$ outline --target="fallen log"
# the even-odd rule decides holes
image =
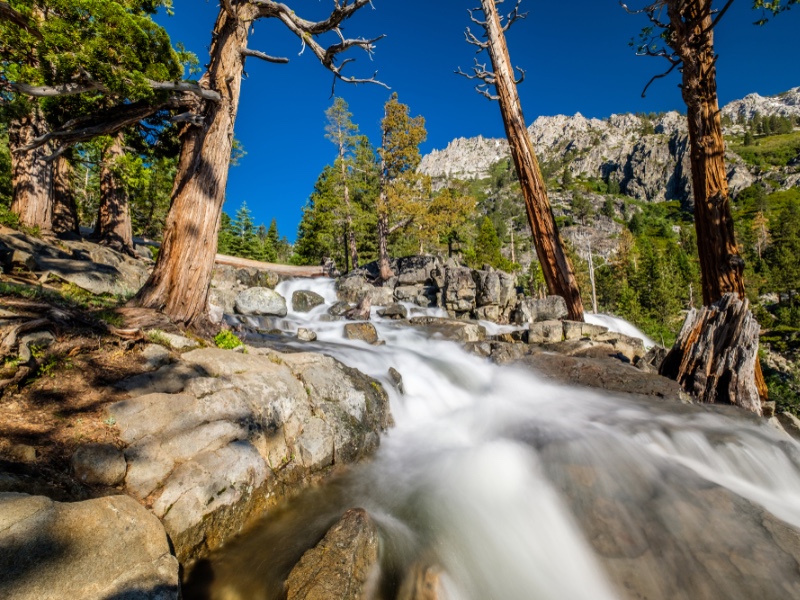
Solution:
[[[756,369],[760,327],[749,309],[749,302],[740,300],[736,294],[727,294],[717,303],[699,310],[691,309],[686,319],[675,343],[661,365],[660,374],[678,381],[684,390],[692,394],[702,403],[735,405],[762,416],[761,399],[756,381]]]

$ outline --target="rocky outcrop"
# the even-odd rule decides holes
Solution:
[[[613,115],[605,119],[587,118],[578,113],[573,116],[540,116],[527,129],[540,163],[559,169],[567,169],[573,177],[583,177],[616,182],[623,193],[636,199],[653,202],[678,199],[690,205],[691,189],[687,127],[685,117],[673,111],[655,116],[625,114]],[[421,160],[419,171],[432,177],[436,186],[441,186],[451,179],[479,179],[487,177],[493,164],[510,156],[506,139],[492,139],[480,137],[454,139],[445,149],[432,151]],[[800,117],[800,88],[795,88],[773,97],[751,94],[724,107],[721,114],[736,122],[739,118],[752,119],[756,114]],[[754,181],[760,174],[744,165],[739,157],[729,151],[727,157],[730,167],[731,190],[736,193]],[[741,126],[733,125],[728,133],[742,134]]]
[[[376,382],[326,356],[312,353],[282,354],[270,350],[249,348],[247,355],[213,348],[184,353],[179,362],[164,367],[145,380],[125,383],[131,398],[108,407],[109,420],[117,425],[127,464],[125,491],[149,505],[165,526],[182,561],[214,548],[240,529],[249,516],[262,510],[288,491],[323,475],[331,465],[350,463],[372,452],[379,444],[379,434],[391,424],[387,395]]]
[[[365,589],[372,571],[377,567],[379,540],[377,528],[364,509],[352,509],[347,511],[314,548],[306,552],[291,572],[286,582],[287,600],[360,600],[365,597]]]
[[[271,289],[263,287],[252,287],[241,292],[236,296],[234,308],[236,312],[243,315],[268,316],[275,316],[284,317],[287,313],[287,309],[286,300],[279,294]]]
[[[164,529],[157,519],[129,496],[114,496],[73,503],[60,503],[41,496],[29,496],[24,494],[0,493],[0,597],[18,600],[61,600],[68,598],[87,600],[129,599],[134,600],[178,600],[178,560],[172,555]]]

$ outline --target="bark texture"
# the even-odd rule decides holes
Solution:
[[[743,276],[744,264],[736,246],[725,160],[725,147],[723,138],[717,92],[712,11],[712,0],[670,0],[667,4],[670,21],[673,31],[670,45],[682,61],[682,95],[687,108],[695,224],[701,270],[703,305],[709,306],[723,298],[724,294],[735,293],[742,300],[746,299]],[[759,362],[754,363],[755,382],[761,397],[766,398],[768,393]]]
[[[344,158],[344,146],[340,145],[339,151],[343,186],[343,195],[346,213],[347,251],[349,252],[351,267],[356,270],[359,266],[359,260],[356,242],[355,232],[353,228],[353,222],[349,188],[347,178],[347,170]]]
[[[224,202],[235,121],[239,102],[244,58],[240,50],[247,47],[248,32],[259,9],[248,3],[236,3],[220,10],[213,32],[209,66],[200,83],[202,87],[219,92],[219,102],[203,101],[197,112],[205,117],[201,126],[188,126],[184,133],[181,153],[161,250],[151,277],[132,302],[136,305],[162,310],[174,320],[187,325],[200,325],[206,314],[208,293],[215,256],[222,206]]]
[[[55,233],[72,233],[79,234],[79,219],[74,191],[72,183],[72,166],[68,158],[62,154],[54,161],[53,170],[52,228]]]
[[[132,229],[127,192],[116,170],[117,161],[124,155],[123,138],[119,133],[104,154],[100,180],[100,187],[101,197],[95,234],[101,244],[131,255],[134,255]]]
[[[494,71],[496,88],[506,133],[524,197],[527,215],[546,282],[551,294],[562,296],[566,302],[570,319],[583,322],[584,309],[572,266],[566,252],[552,212],[543,178],[528,134],[502,26],[494,0],[481,0],[482,9],[486,17],[486,28],[488,47]]]
[[[718,103],[711,9],[712,0],[691,0],[669,2],[669,17],[675,31],[674,48],[682,60],[682,94],[687,110],[696,231],[701,268],[703,303],[709,305],[721,299],[724,294],[734,292],[744,299],[743,263],[736,246],[724,154],[725,150]]]
[[[9,129],[9,145],[12,161],[12,174],[13,196],[11,210],[19,216],[21,224],[27,227],[38,227],[41,232],[50,232],[52,228],[52,203],[53,163],[44,160],[50,153],[49,145],[44,145],[32,150],[23,149],[36,138],[47,133],[48,127],[41,110],[36,105],[28,114],[11,122]]]
[[[386,281],[391,278],[394,274],[390,266],[388,247],[389,224],[388,209],[388,187],[389,183],[388,170],[385,157],[381,155],[381,162],[380,193],[378,197],[377,216],[378,242],[378,256],[380,279]],[[382,148],[386,148],[386,132],[383,128],[382,135]]]
[[[729,293],[713,305],[690,311],[675,343],[662,364],[660,371],[662,375],[676,380],[686,390],[695,395],[700,402],[715,404],[731,404],[762,415],[760,394],[755,379],[759,333],[759,326],[749,309],[749,301],[739,299],[736,293]]]

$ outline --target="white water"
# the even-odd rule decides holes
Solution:
[[[288,332],[304,326],[317,331],[319,342],[297,347],[325,352],[385,383],[397,425],[383,440],[375,460],[356,472],[348,493],[352,505],[365,507],[382,528],[385,550],[408,562],[419,556],[432,557],[443,568],[442,595],[465,600],[600,599],[619,597],[595,548],[646,545],[668,556],[666,560],[636,566],[636,578],[658,582],[655,597],[672,598],[668,585],[685,578],[696,562],[692,529],[712,520],[716,527],[705,534],[727,540],[761,539],[760,521],[732,518],[719,522],[718,493],[747,498],[786,523],[800,528],[800,446],[763,424],[736,414],[687,407],[656,400],[645,403],[552,384],[524,370],[497,366],[464,352],[456,343],[426,338],[424,331],[372,317],[384,347],[343,340],[343,323],[318,320],[336,299],[331,280],[298,280],[281,283],[277,291],[290,301],[293,290],[310,289],[324,296],[327,304],[306,315],[292,312],[277,325]],[[719,561],[709,560],[702,574],[716,585],[717,597],[747,597],[740,582],[714,570]],[[644,336],[628,323],[591,316],[629,335]],[[392,387],[386,371],[392,366],[403,375],[404,395]],[[661,549],[652,547],[652,530],[659,530]],[[687,598],[708,597],[689,590]],[[599,535],[594,526],[612,528]],[[605,557],[616,558],[613,549]]]
[[[596,325],[605,326],[612,332],[621,333],[630,337],[641,339],[647,349],[657,345],[652,339],[631,323],[621,318],[603,314],[585,313],[584,318],[585,322]]]

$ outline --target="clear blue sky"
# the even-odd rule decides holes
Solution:
[[[523,0],[529,18],[516,24],[507,35],[513,62],[528,71],[520,93],[528,124],[540,115],[575,114],[602,118],[614,113],[683,110],[677,73],[652,85],[645,100],[639,96],[646,81],[669,65],[661,59],[636,57],[627,42],[647,23],[644,17],[627,15],[615,0],[581,0],[565,1]],[[231,214],[245,201],[259,224],[276,217],[281,234],[294,241],[302,209],[321,170],[335,158],[335,147],[324,138],[325,110],[331,103],[331,76],[308,51],[299,57],[300,43],[274,19],[257,22],[249,47],[292,59],[288,65],[275,65],[249,58],[235,132],[248,154],[230,173],[225,210]],[[466,9],[478,4],[476,0],[372,0],[376,10],[366,7],[346,24],[345,34],[352,37],[386,35],[378,44],[372,63],[363,52],[351,52],[356,61],[347,67],[351,75],[370,76],[375,70],[414,114],[424,115],[429,133],[422,152],[444,148],[453,138],[474,136],[499,137],[504,134],[497,105],[472,91],[472,83],[452,73],[460,65],[465,71],[473,63],[474,49],[463,42],[463,31],[469,23]],[[721,104],[754,92],[769,96],[800,85],[800,63],[797,44],[800,21],[800,8],[784,14],[762,27],[751,25],[758,15],[749,8],[749,0],[738,0],[717,29],[718,81]],[[215,0],[174,0],[175,15],[158,17],[175,42],[182,42],[205,63],[218,4]],[[382,109],[391,92],[377,86],[336,84],[336,92],[349,102],[354,120],[377,147]],[[318,19],[331,7],[331,0],[284,1],[303,17]]]

